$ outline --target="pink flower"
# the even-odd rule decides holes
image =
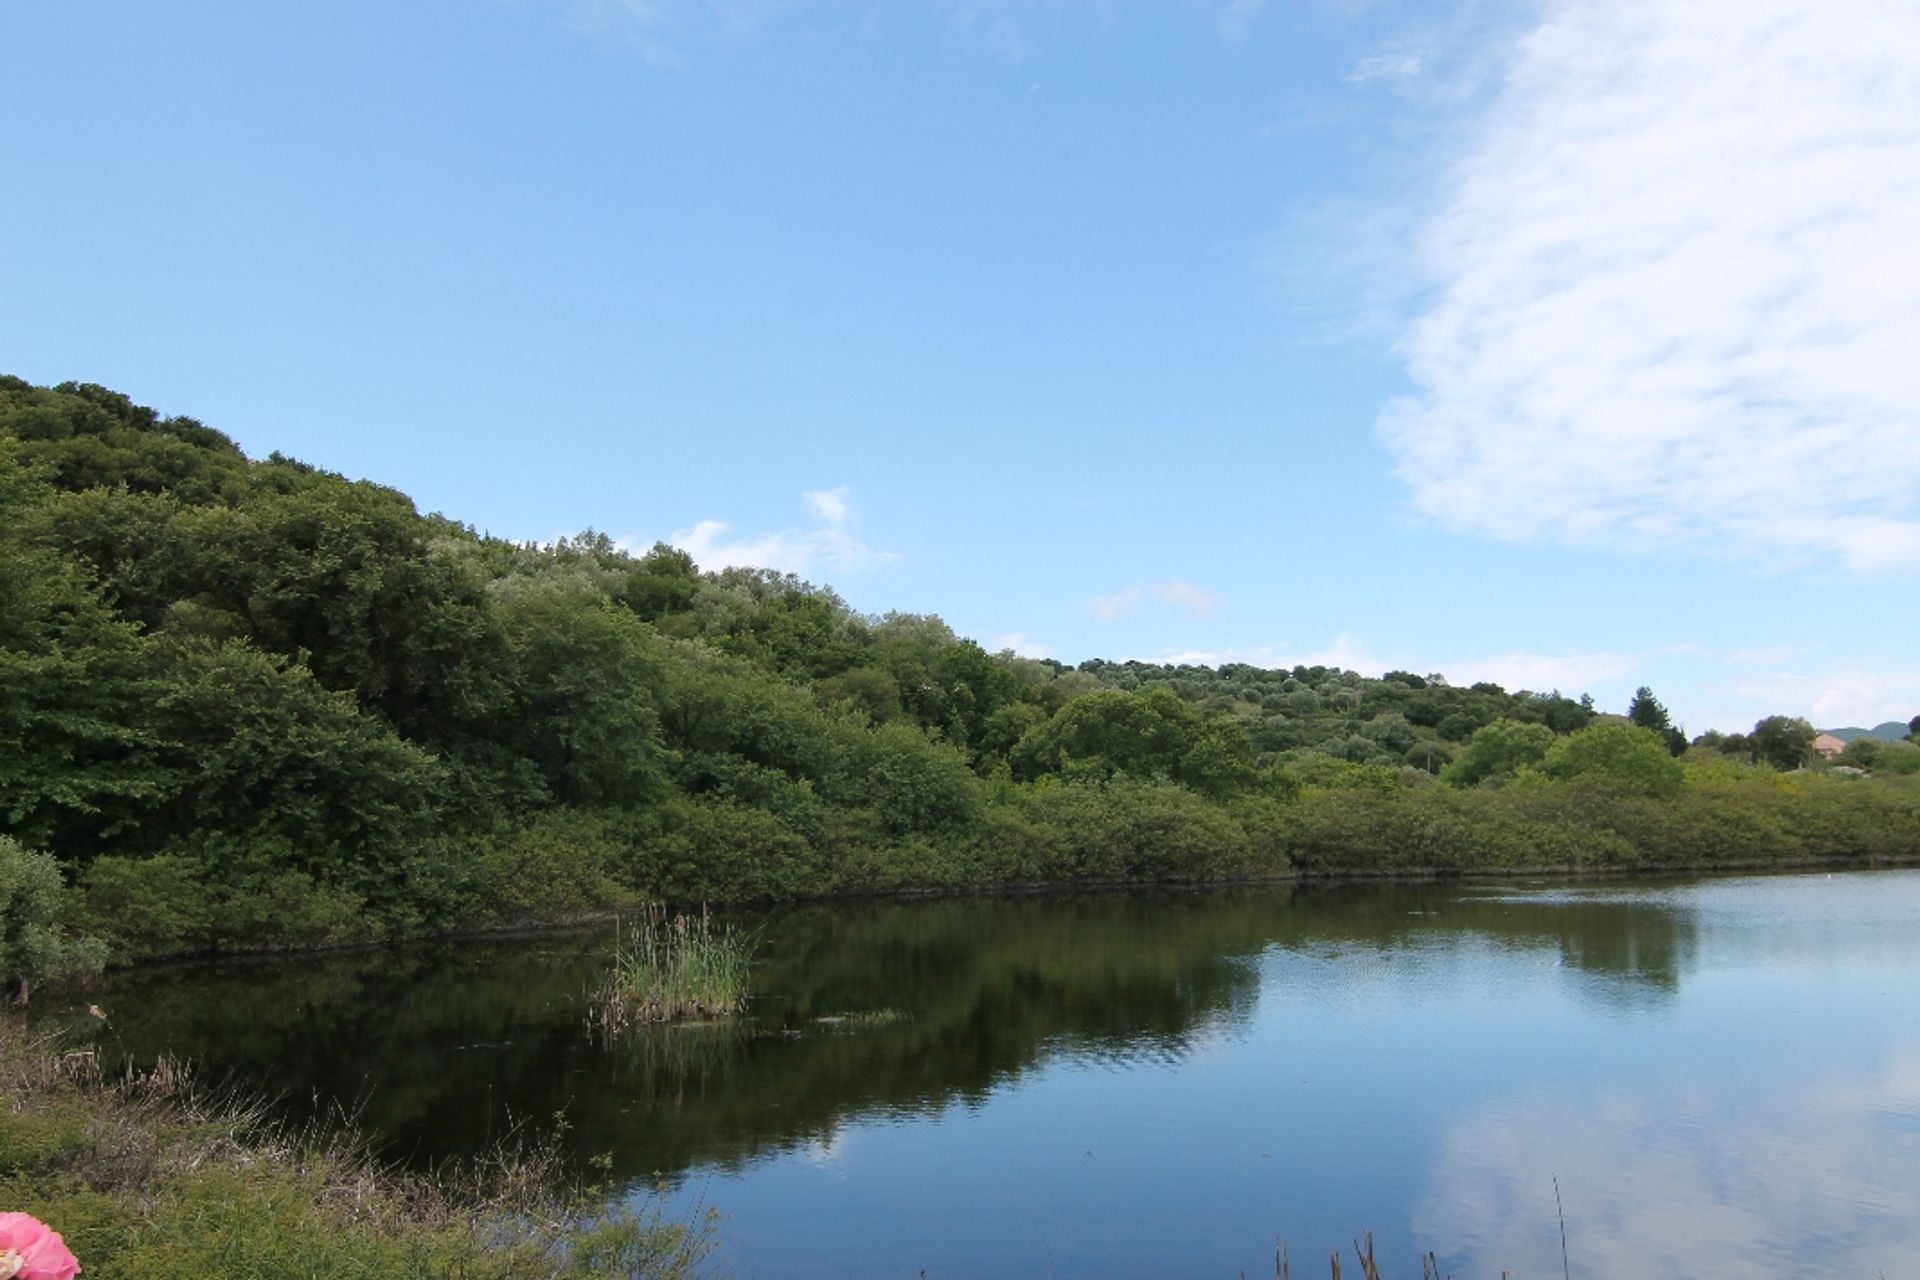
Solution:
[[[33,1217],[22,1213],[0,1213],[0,1280],[71,1280],[81,1270],[77,1260],[65,1245],[61,1236]]]

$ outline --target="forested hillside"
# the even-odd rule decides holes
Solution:
[[[416,509],[406,495],[278,456],[249,461],[225,434],[186,418],[165,418],[101,387],[0,379],[0,852],[11,866],[56,862],[63,887],[46,911],[131,953],[348,939],[562,913],[656,897],[729,901],[891,889],[1099,880],[1216,878],[1307,871],[1713,863],[1920,854],[1919,747],[1878,743],[1872,780],[1798,772],[1812,729],[1783,718],[1688,748],[1648,691],[1625,718],[1596,716],[1589,700],[1399,673],[1049,662],[989,653],[929,615],[860,616],[829,590],[766,571],[705,572],[667,545],[633,556],[593,532],[549,546],[516,545]]]

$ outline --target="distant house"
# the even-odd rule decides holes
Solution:
[[[1843,740],[1827,733],[1821,733],[1814,738],[1811,744],[1811,749],[1829,760],[1838,757],[1847,745]]]

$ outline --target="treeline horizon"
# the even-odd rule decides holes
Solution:
[[[1685,738],[1646,688],[1623,717],[1597,714],[1590,699],[1394,672],[1032,659],[988,652],[929,614],[860,615],[829,589],[764,569],[704,570],[664,543],[636,556],[594,532],[544,545],[511,542],[417,509],[404,494],[277,455],[251,460],[222,432],[86,383],[46,388],[0,377],[0,858],[43,889],[6,905],[9,974],[46,972],[65,938],[100,936],[122,956],[345,941],[561,915],[654,899],[723,902],[895,890],[1416,870],[1748,865],[1920,857],[1920,746],[1867,739],[1848,746],[1848,771],[1825,771],[1805,720],[1768,716],[1749,734]]]

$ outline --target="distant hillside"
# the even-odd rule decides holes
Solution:
[[[1822,731],[1844,742],[1851,742],[1862,737],[1870,737],[1891,742],[1903,741],[1908,734],[1908,723],[1900,721],[1886,721],[1870,729],[1853,727],[1826,729]]]

